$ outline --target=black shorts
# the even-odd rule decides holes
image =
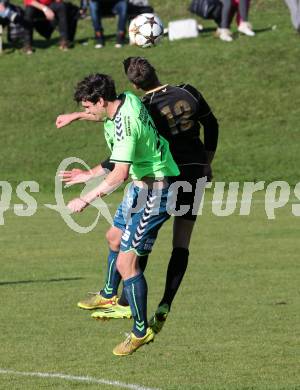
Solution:
[[[178,187],[175,210],[177,212],[184,207],[188,211],[186,211],[181,215],[177,215],[177,217],[182,218],[186,220],[195,221],[197,217],[198,210],[200,205],[200,201],[199,197],[202,186],[203,189],[203,181],[198,182],[198,180],[204,177],[204,169],[207,165],[198,165],[189,165],[179,166],[180,171],[180,175],[176,177],[171,178],[171,184],[180,181],[189,183],[188,187],[185,189],[181,186]],[[206,181],[210,181],[209,177]],[[198,183],[198,189],[197,186],[197,181]]]

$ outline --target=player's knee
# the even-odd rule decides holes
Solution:
[[[109,229],[106,234],[106,239],[110,248],[115,251],[118,251],[120,247],[120,241],[119,237],[113,229]]]
[[[124,280],[125,280],[132,277],[138,273],[139,273],[139,269],[138,265],[137,256],[132,252],[124,253],[123,251],[118,257],[116,263],[116,267],[118,271],[121,275]]]
[[[110,244],[112,236],[111,231],[112,230],[108,230],[106,233],[106,239],[108,243],[109,244]]]

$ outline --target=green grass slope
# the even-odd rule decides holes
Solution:
[[[84,376],[136,385],[167,390],[238,390],[245,389],[266,390],[299,389],[299,333],[300,309],[299,286],[299,220],[292,214],[291,203],[276,211],[276,220],[267,220],[263,194],[255,194],[250,216],[239,216],[237,210],[230,217],[220,218],[212,214],[211,192],[205,200],[203,215],[198,219],[190,249],[190,264],[163,331],[151,345],[124,359],[114,357],[111,350],[131,328],[131,321],[94,322],[87,312],[77,309],[75,304],[89,291],[98,290],[105,276],[107,249],[105,234],[108,225],[102,217],[93,232],[81,236],[69,229],[58,214],[44,207],[44,203],[53,203],[53,178],[61,159],[76,155],[91,165],[96,164],[107,152],[100,124],[78,123],[61,130],[55,129],[54,122],[57,114],[77,109],[72,99],[73,86],[86,74],[97,71],[109,73],[115,78],[119,92],[130,87],[123,74],[121,63],[125,56],[146,55],[156,66],[163,82],[177,83],[183,81],[195,84],[207,98],[220,122],[220,143],[214,166],[215,180],[267,180],[282,179],[294,183],[298,182],[299,152],[299,37],[291,27],[288,12],[282,0],[253,0],[251,19],[258,33],[255,38],[237,37],[231,45],[213,38],[212,31],[205,30],[197,39],[174,42],[165,41],[155,49],[143,50],[127,46],[121,50],[116,50],[111,39],[103,51],[93,49],[91,22],[85,20],[79,23],[78,40],[90,38],[87,47],[79,44],[67,53],[60,53],[56,46],[45,49],[44,43],[37,38],[38,50],[31,58],[8,50],[0,58],[0,180],[9,180],[14,186],[22,180],[37,180],[43,192],[37,196],[38,210],[31,218],[16,217],[13,211],[13,202],[4,215],[5,224],[0,227],[0,389],[24,390],[49,389],[119,389],[122,385],[92,384],[56,378],[19,376],[16,372],[60,373],[75,376]],[[149,290],[148,315],[154,310],[163,292],[167,261],[170,256],[172,224],[169,220],[160,233],[146,272]],[[189,17],[186,0],[151,0],[156,10],[165,23],[180,17]],[[90,224],[96,216],[96,210],[92,207],[74,218],[83,226]],[[107,198],[113,214],[121,195],[116,193]],[[115,27],[112,20],[105,20],[108,33],[113,33]],[[202,21],[207,29],[214,27],[212,22]],[[5,373],[1,370],[11,370],[16,373]]]
[[[162,81],[171,83],[190,82],[201,90],[213,109],[220,123],[220,144],[214,166],[215,180],[265,180],[284,179],[292,184],[298,181],[299,156],[297,152],[299,140],[300,78],[298,67],[300,50],[299,37],[291,27],[288,10],[282,1],[261,0],[253,3],[251,17],[258,35],[253,39],[238,35],[231,45],[214,38],[212,30],[215,26],[212,21],[202,21],[207,30],[200,34],[199,38],[170,42],[166,39],[157,48],[146,50],[127,46],[120,50],[113,48],[113,37],[102,51],[93,49],[91,24],[89,20],[79,21],[78,40],[90,38],[87,47],[77,43],[75,49],[65,53],[60,53],[55,45],[46,49],[44,41],[36,34],[37,52],[30,57],[8,50],[0,57],[0,83],[1,87],[0,102],[0,178],[16,184],[22,180],[37,180],[44,191],[52,190],[54,175],[58,165],[63,158],[70,156],[80,157],[91,165],[96,164],[107,152],[100,124],[80,123],[58,131],[54,125],[57,114],[77,109],[72,99],[74,84],[90,72],[103,72],[111,74],[116,81],[118,91],[131,88],[124,76],[121,64],[124,58],[131,55],[144,55],[156,66]],[[187,9],[189,1],[151,1],[166,26],[168,21],[191,16]],[[105,19],[106,33],[115,33],[115,22],[111,19]]]

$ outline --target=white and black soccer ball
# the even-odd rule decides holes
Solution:
[[[164,30],[162,22],[158,16],[154,14],[150,13],[145,13],[139,15],[133,19],[130,23],[128,32],[129,34],[130,44],[136,45],[143,48],[154,46],[158,44],[161,40],[163,36]]]

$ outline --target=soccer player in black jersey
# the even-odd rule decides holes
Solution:
[[[194,203],[197,179],[206,176],[209,181],[211,177],[211,163],[214,157],[218,139],[218,123],[209,106],[199,91],[188,83],[176,86],[161,83],[154,68],[145,58],[137,57],[129,57],[123,62],[126,75],[136,88],[144,90],[145,94],[142,100],[151,115],[160,134],[168,140],[173,157],[180,170],[180,176],[176,180],[189,182],[193,188],[192,192],[185,192],[179,189],[176,206],[176,211],[182,205],[190,206],[189,211],[183,215],[174,217],[173,234],[173,249],[168,268],[164,294],[153,317],[149,323],[156,334],[160,331],[170,310],[171,305],[187,268],[189,253],[189,245],[198,210],[193,207]],[[128,305],[123,293],[115,307],[95,312],[91,317],[98,318],[118,318],[119,313],[122,317],[122,308],[119,312],[120,307]],[[144,271],[147,261],[147,256],[140,257],[140,267]],[[203,143],[200,138],[200,129],[203,125]]]

